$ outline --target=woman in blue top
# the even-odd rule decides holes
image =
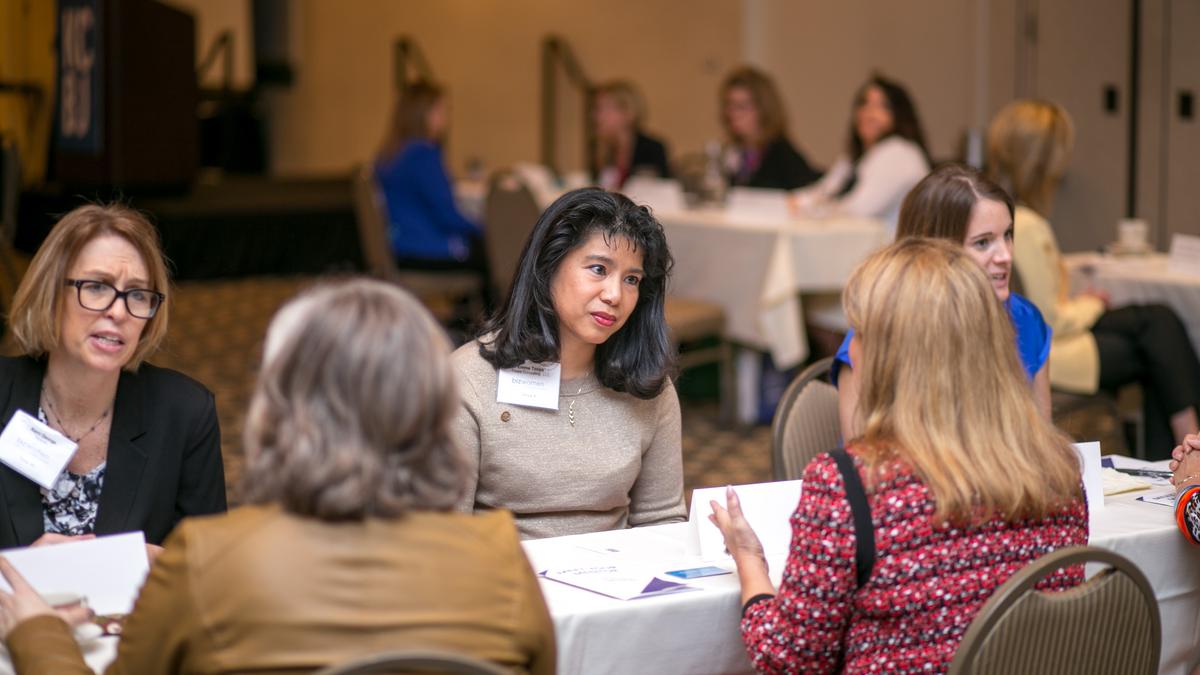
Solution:
[[[398,99],[388,137],[375,162],[375,175],[386,202],[391,243],[399,268],[435,271],[475,271],[484,277],[486,289],[488,280],[480,226],[460,213],[455,203],[453,189],[443,162],[442,146],[448,127],[448,107],[444,90],[437,84],[423,80],[408,84]]]
[[[908,193],[900,209],[897,237],[934,237],[962,243],[970,255],[989,276],[998,299],[1005,304],[1013,323],[1020,360],[1031,383],[1036,402],[1046,418],[1050,419],[1050,392],[1048,372],[1051,332],[1038,309],[1026,299],[1009,291],[1012,266],[1014,204],[1007,192],[973,168],[958,164],[948,164],[935,169]],[[851,333],[844,340],[835,358],[831,375],[839,393],[839,413],[844,438],[854,436],[858,389],[848,350]]]

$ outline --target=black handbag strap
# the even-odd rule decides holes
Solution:
[[[857,583],[856,588],[860,588],[866,584],[872,573],[876,555],[873,524],[871,516],[871,510],[861,478],[854,465],[853,458],[842,448],[830,452],[834,459],[842,476],[847,500],[851,508],[856,537],[856,552],[855,559],[857,575],[856,579]]]

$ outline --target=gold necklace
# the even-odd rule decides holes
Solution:
[[[568,415],[569,423],[572,428],[575,427],[575,421],[574,410],[576,399],[582,392],[585,385],[581,385],[575,396],[570,399],[568,410]],[[583,376],[586,380],[587,375]]]

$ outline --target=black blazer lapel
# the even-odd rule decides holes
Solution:
[[[132,507],[142,484],[142,479],[147,459],[147,451],[135,442],[145,433],[145,392],[140,379],[134,374],[122,371],[119,381],[113,411],[104,481],[101,491],[95,525],[96,534],[108,534],[126,531]]]
[[[42,498],[39,486],[26,477],[4,465],[0,464],[0,487],[3,491],[6,510],[16,540],[12,545],[29,545],[44,533],[43,520]],[[0,418],[0,424],[7,425],[18,409],[36,417],[40,399],[45,363],[22,357],[15,366],[16,373],[10,383],[6,407]]]

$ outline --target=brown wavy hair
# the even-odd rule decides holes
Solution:
[[[331,521],[360,520],[369,517],[395,518],[411,510],[449,511],[458,501],[466,484],[466,460],[453,441],[449,426],[459,404],[446,336],[421,304],[403,289],[379,281],[359,280],[317,287],[290,302],[275,316],[268,331],[263,364],[243,434],[248,456],[241,489],[248,503],[276,503],[291,513]]]
[[[964,164],[948,163],[936,168],[918,183],[905,197],[899,215],[896,238],[913,237],[928,237],[944,239],[961,244],[965,242],[972,211],[977,203],[983,200],[990,200],[1005,205],[1011,220],[1014,216],[1014,206],[1012,198],[1004,189],[975,169]]]
[[[735,88],[743,88],[748,91],[758,112],[759,128],[759,137],[756,141],[764,146],[779,138],[788,137],[787,118],[783,102],[776,86],[770,76],[758,69],[750,66],[742,66],[729,73],[721,85],[719,95],[719,104],[723,110],[728,92]],[[729,130],[723,111],[720,120],[731,142],[740,143]]]
[[[855,365],[860,387],[857,412],[863,434],[853,441],[872,470],[891,460],[904,461],[921,479],[936,502],[935,517],[966,524],[997,515],[1010,522],[1046,516],[1081,497],[1080,465],[1069,440],[1039,413],[1018,358],[1011,321],[984,273],[960,244],[941,239],[906,238],[872,255],[854,271],[843,293],[846,314],[861,344],[861,363]]]
[[[112,234],[125,239],[136,249],[147,269],[151,289],[166,296],[153,317],[146,320],[136,348],[124,369],[133,371],[160,346],[166,335],[170,308],[169,275],[155,227],[137,210],[118,204],[88,204],[72,210],[59,220],[33,258],[15,294],[9,319],[13,335],[22,353],[34,357],[45,356],[60,345],[59,327],[64,300],[75,301],[75,290],[64,284],[69,269],[85,246],[98,237]]]

